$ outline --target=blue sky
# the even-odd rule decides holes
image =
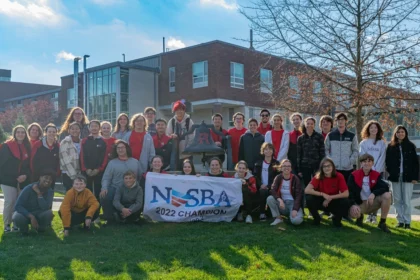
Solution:
[[[246,0],[31,0],[0,0],[0,69],[12,69],[12,81],[60,85],[60,77],[72,73],[72,60],[75,56],[92,55],[88,62],[89,67],[123,59],[121,53],[125,53],[128,60],[159,53],[162,49],[162,37],[166,37],[168,49],[176,49],[218,39],[247,47],[247,43],[239,41],[235,38],[247,39],[249,35],[249,23],[237,10],[238,5],[244,5]]]

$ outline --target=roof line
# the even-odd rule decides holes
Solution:
[[[18,97],[11,98],[3,100],[3,102],[9,102],[31,98],[44,95],[47,94],[58,92],[61,90],[61,87],[57,87],[57,88],[49,90],[36,93],[23,95]]]

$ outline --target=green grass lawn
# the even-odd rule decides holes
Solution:
[[[153,223],[145,222],[141,225],[130,225],[96,228],[91,232],[75,229],[69,238],[63,241],[61,222],[56,214],[52,231],[42,234],[33,233],[25,237],[17,233],[3,234],[2,221],[0,221],[0,278],[9,279],[193,279],[402,279],[420,279],[420,223],[414,222],[411,231],[392,229],[392,235],[384,234],[374,226],[365,226],[364,230],[345,222],[342,229],[333,229],[325,219],[320,227],[314,227],[307,220],[299,229],[283,223],[284,232],[275,227],[270,227],[268,222],[247,225],[243,223],[193,223],[187,224]],[[389,220],[388,224],[394,228],[396,220]]]

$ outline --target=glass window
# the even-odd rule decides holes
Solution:
[[[170,67],[169,70],[169,92],[175,92],[175,67]]]
[[[102,87],[102,75],[97,75],[96,84],[96,95],[99,96],[103,94]]]
[[[233,118],[234,112],[234,108],[229,108],[228,111],[229,111],[228,116],[229,114],[229,125],[230,127],[234,126]]]
[[[74,88],[72,88],[67,90],[67,109],[72,108],[77,106],[76,98]]]
[[[128,93],[129,81],[129,74],[127,69],[121,69],[120,77],[121,91],[123,93]]]
[[[316,102],[322,102],[322,98],[321,94],[322,90],[322,83],[318,81],[315,81],[313,84],[313,101]]]
[[[289,87],[292,91],[292,95],[291,97],[296,99],[300,98],[299,89],[299,81],[297,76],[289,76]]]
[[[103,76],[103,89],[102,93],[104,94],[108,94],[109,92],[109,88],[108,77],[110,76]]]
[[[51,95],[51,99],[55,99],[58,98],[58,94],[60,93],[57,92],[52,94]]]
[[[56,113],[59,109],[59,102],[56,100],[57,101],[53,101],[53,106],[55,112],[56,110]]]
[[[268,93],[272,93],[273,88],[272,71],[267,69],[261,69],[260,72],[260,88],[261,92]]]
[[[231,62],[230,62],[231,82],[231,87],[243,89],[244,87],[244,65],[239,63]]]
[[[197,88],[204,87],[208,86],[208,63],[207,61],[203,61],[201,62],[193,63],[192,69],[193,71],[193,88]]]

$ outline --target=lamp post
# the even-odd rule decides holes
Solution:
[[[78,80],[79,64],[79,60],[81,60],[81,57],[75,57],[74,60],[74,95],[76,96],[74,96],[76,103],[76,104],[74,105],[79,106],[77,100],[78,102]]]
[[[86,113],[87,111],[87,76],[86,70],[87,66],[87,58],[91,57],[89,56],[91,55],[84,55],[83,58],[83,67],[84,79],[83,86],[84,84],[83,91],[83,108]]]

